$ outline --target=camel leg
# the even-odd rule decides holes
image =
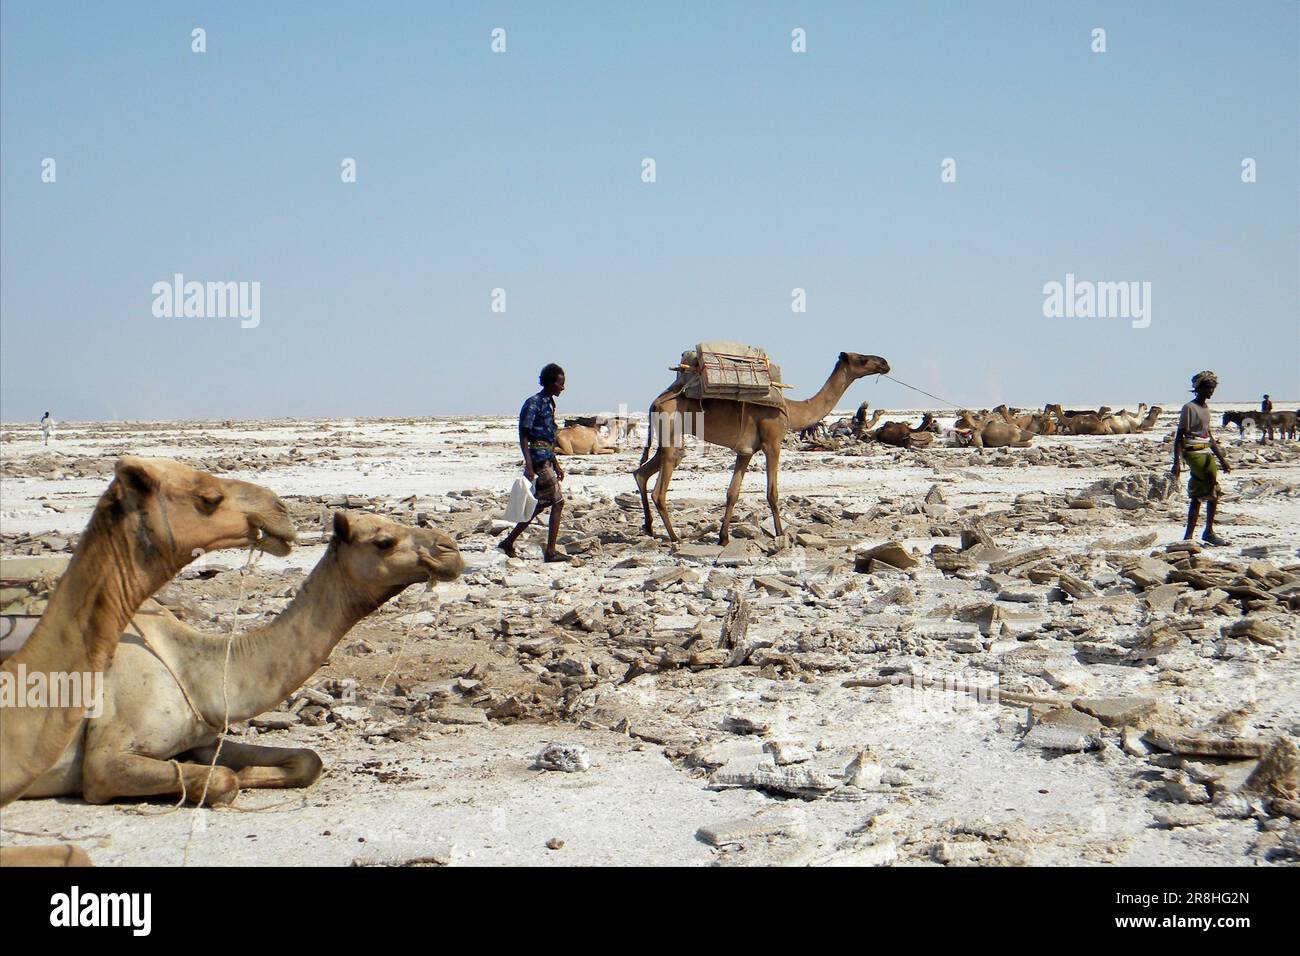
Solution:
[[[24,847],[0,847],[0,867],[89,867],[93,865],[85,851],[75,845],[48,845]]]
[[[316,752],[306,748],[290,748],[244,744],[226,740],[218,757],[218,766],[236,770],[239,789],[286,788],[303,788],[311,786],[319,777],[324,766]],[[210,765],[216,746],[194,748],[186,757]]]
[[[738,454],[733,467],[733,475],[728,489],[724,514],[720,532],[719,543],[725,547],[729,542],[729,527],[735,505],[738,500],[744,475],[752,458],[752,454]]]
[[[662,463],[655,486],[654,497],[656,509],[667,531],[669,540],[675,542],[679,539],[673,527],[667,508],[667,500],[668,486],[674,471],[684,452],[683,448],[660,448],[659,453],[662,457]]]
[[[767,476],[767,498],[773,519],[774,533],[777,540],[781,539],[783,532],[779,511],[778,498],[778,481],[780,446],[776,445],[764,450]]]
[[[657,474],[660,468],[662,450],[660,450],[633,472],[643,506],[644,518],[644,529],[647,534],[653,536],[654,532],[648,494],[648,485],[650,476]]]
[[[234,770],[220,765],[212,768],[209,781],[209,766],[163,760],[129,753],[119,753],[110,758],[84,768],[83,798],[90,804],[104,804],[118,797],[179,796],[183,785],[186,801],[197,803],[207,786],[206,804],[212,807],[232,802],[239,791],[239,780]]]

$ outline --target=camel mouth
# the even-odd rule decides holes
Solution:
[[[256,549],[280,557],[284,557],[291,553],[293,543],[297,533],[287,519],[276,516],[268,519],[262,518],[250,520],[250,544]]]
[[[463,557],[457,552],[451,552],[449,556],[455,559],[450,568],[445,557],[442,561],[436,560],[425,548],[418,548],[417,557],[420,565],[428,575],[427,579],[430,584],[438,582],[448,582],[457,579],[463,571],[464,565]]]

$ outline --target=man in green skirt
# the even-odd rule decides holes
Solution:
[[[1218,482],[1219,466],[1226,474],[1232,470],[1211,433],[1210,414],[1207,403],[1217,387],[1217,377],[1213,371],[1203,371],[1192,377],[1192,387],[1195,397],[1182,408],[1174,441],[1173,477],[1178,480],[1183,460],[1187,463],[1190,476],[1188,486],[1190,503],[1184,540],[1190,540],[1194,534],[1202,501],[1206,501],[1206,525],[1202,538],[1207,544],[1219,546],[1228,543],[1214,533],[1213,526],[1220,489]]]

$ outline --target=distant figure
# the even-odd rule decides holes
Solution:
[[[1231,470],[1218,444],[1211,434],[1208,401],[1217,387],[1217,377],[1213,371],[1202,371],[1191,378],[1195,398],[1182,407],[1174,440],[1174,458],[1171,474],[1176,481],[1179,477],[1182,461],[1186,461],[1190,474],[1188,488],[1190,503],[1184,541],[1192,538],[1199,516],[1200,505],[1203,500],[1207,503],[1206,524],[1202,538],[1207,544],[1219,546],[1228,543],[1216,535],[1213,529],[1217,501],[1221,494],[1218,482],[1218,465],[1228,474]]]
[[[555,398],[565,389],[565,373],[561,367],[553,363],[542,368],[539,378],[541,390],[527,399],[521,409],[519,417],[519,439],[524,461],[525,476],[535,484],[536,509],[529,519],[516,525],[498,547],[512,558],[516,556],[514,546],[518,537],[543,510],[550,509],[548,536],[543,559],[548,562],[562,562],[568,559],[557,551],[557,541],[564,500],[560,483],[565,476],[555,454],[557,431],[555,419]]]
[[[50,437],[52,433],[54,422],[49,411],[45,412],[39,423],[44,445],[48,446]]]
[[[1269,394],[1264,394],[1261,403],[1261,411],[1265,414],[1271,414],[1273,410],[1273,406]]]

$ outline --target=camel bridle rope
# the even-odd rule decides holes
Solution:
[[[902,381],[887,373],[879,373],[882,377],[886,378],[911,390],[927,396],[959,410],[963,410],[967,406],[961,406],[940,397],[923,389]]]

